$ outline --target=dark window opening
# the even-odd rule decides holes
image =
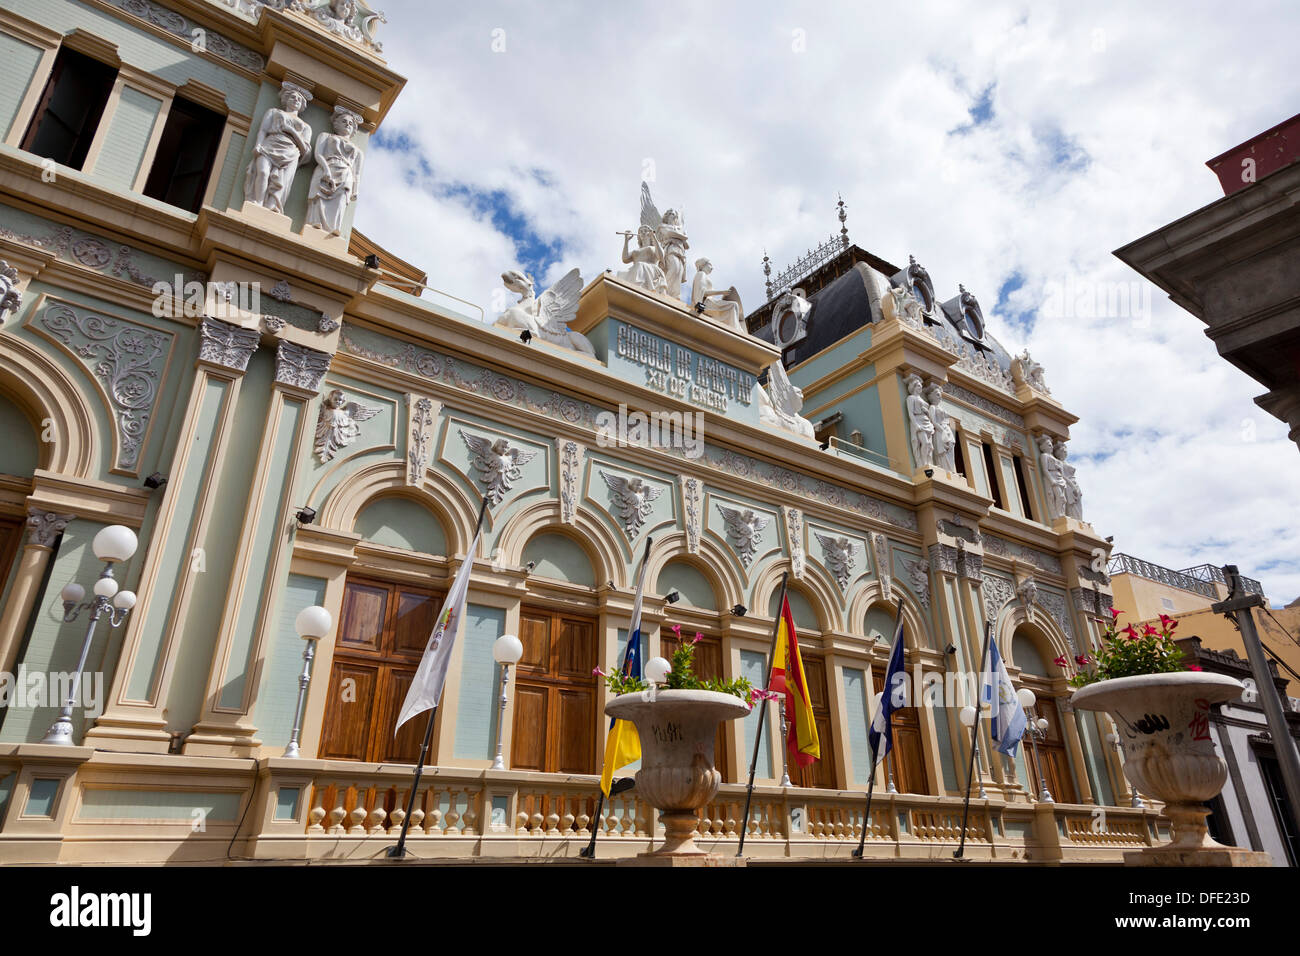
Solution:
[[[954,443],[954,462],[957,472],[963,476],[967,475],[963,448],[964,442],[958,434]]]
[[[1265,753],[1257,750],[1256,755],[1278,826],[1283,838],[1283,842],[1290,866],[1295,868],[1300,862],[1300,835],[1294,829],[1293,818],[1278,760],[1274,753]]]
[[[1025,517],[1030,520],[1034,520],[1034,517],[1022,459],[1019,455],[1013,457],[1013,467]]]
[[[172,103],[144,190],[144,195],[192,212],[197,212],[202,204],[226,122],[223,115],[177,96]]]
[[[117,70],[64,46],[59,50],[50,76],[23,142],[22,148],[37,155],[78,170],[83,167],[116,78]]]
[[[994,505],[1000,509],[1005,509],[999,489],[995,464],[995,459],[992,447],[987,442],[981,442],[982,448],[985,461],[989,492],[994,502]]]

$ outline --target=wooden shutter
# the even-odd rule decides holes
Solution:
[[[520,639],[525,649],[515,675],[511,765],[513,769],[582,774],[596,772],[595,748],[596,712],[596,680],[591,672],[596,662],[596,627],[593,621],[544,610],[523,608],[520,619]]]
[[[789,754],[791,781],[799,786],[832,789],[837,788],[836,769],[832,739],[832,727],[829,710],[825,662],[822,658],[811,656],[801,651],[805,680],[811,702],[820,745],[820,758],[807,766],[799,766],[793,754]]]
[[[895,710],[891,718],[893,738],[893,745],[888,758],[890,762],[896,789],[901,793],[931,794],[925,767],[924,754],[918,709],[913,705]],[[873,681],[877,695],[883,691],[885,671],[882,667],[873,668]],[[913,688],[913,693],[919,693],[919,689]]]

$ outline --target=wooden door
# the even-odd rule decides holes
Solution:
[[[1074,803],[1078,801],[1066,751],[1059,713],[1054,700],[1047,698],[1042,700],[1037,708],[1037,716],[1047,719],[1046,739],[1037,741],[1037,761],[1035,757],[1035,747],[1025,742],[1027,767],[1030,774],[1031,792],[1036,795],[1040,792],[1043,778],[1056,803]]]
[[[375,762],[414,763],[418,758],[428,719],[422,715],[407,722],[395,738],[393,732],[397,717],[434,626],[442,597],[428,590],[358,578],[348,578],[333,658],[320,753],[322,758]],[[432,761],[432,748],[425,765]]]
[[[891,718],[893,745],[888,757],[896,789],[902,793],[930,794],[926,770],[918,707],[908,706],[894,711]],[[883,692],[885,672],[884,667],[872,668],[875,693]]]
[[[702,680],[712,678],[725,679],[721,641],[715,637],[705,636],[695,647],[693,672]],[[730,722],[721,722],[717,730],[714,743],[714,766],[721,773],[724,784],[733,782],[730,767],[727,727]],[[672,630],[661,630],[661,654],[668,659],[680,646]]]
[[[0,590],[4,585],[17,552],[21,549],[25,523],[21,518],[5,516],[0,516]]]
[[[786,758],[789,763],[789,773],[792,783],[797,786],[833,789],[837,787],[825,663],[821,658],[811,656],[801,651],[801,658],[817,731],[821,758],[804,767],[799,766],[793,754],[787,752]]]
[[[595,773],[596,689],[596,677],[591,673],[596,664],[596,625],[590,620],[546,610],[523,608],[520,619],[520,638],[525,650],[516,670],[511,758],[511,769],[580,774]]]

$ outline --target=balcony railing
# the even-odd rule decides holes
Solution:
[[[1130,573],[1157,582],[1199,594],[1212,600],[1218,600],[1219,594],[1210,582],[1198,579],[1188,574],[1153,564],[1125,553],[1112,555],[1108,567],[1108,574],[1112,576],[1123,573]]]
[[[1197,580],[1221,584],[1227,589],[1228,583],[1221,568],[1208,563],[1185,569],[1178,573],[1191,577]],[[1264,594],[1261,584],[1258,580],[1241,575],[1240,580],[1246,594]]]

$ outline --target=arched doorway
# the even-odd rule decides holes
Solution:
[[[787,753],[788,771],[792,784],[796,786],[829,789],[838,789],[838,777],[832,733],[827,669],[823,653],[811,648],[821,646],[821,624],[812,598],[799,587],[792,585],[787,588],[787,595],[799,638],[801,659],[820,746],[820,759],[801,767],[791,755]],[[776,589],[769,601],[768,615],[775,620],[780,612],[780,590]]]
[[[1011,659],[1020,670],[1019,684],[1035,692],[1036,702],[1033,714],[1028,715],[1030,719],[1042,718],[1048,722],[1043,734],[1032,744],[1027,734],[1021,748],[1024,762],[1022,768],[1025,778],[1021,780],[1029,793],[1038,794],[1044,782],[1057,803],[1075,803],[1078,799],[1067,751],[1059,701],[1053,692],[1043,651],[1051,647],[1045,635],[1032,624],[1020,623],[1012,634]]]
[[[915,704],[915,698],[922,690],[918,687],[910,687],[913,698],[908,705],[893,711],[891,720],[893,745],[887,758],[888,764],[887,774],[892,774],[894,786],[900,793],[930,794],[928,775],[926,769],[919,708]],[[865,632],[868,637],[885,644],[892,650],[896,632],[896,608],[879,602],[868,609],[865,622]],[[873,667],[874,695],[884,694],[887,663],[880,663]]]

